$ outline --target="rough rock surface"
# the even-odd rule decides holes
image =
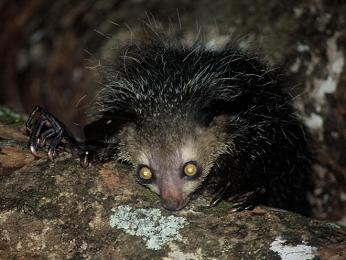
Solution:
[[[11,128],[0,124],[0,259],[229,259],[315,259],[316,255],[322,259],[346,259],[346,228],[330,222],[322,222],[285,211],[261,207],[238,213],[230,213],[228,203],[222,203],[213,209],[208,207],[208,199],[202,196],[182,211],[172,213],[161,208],[158,197],[137,183],[126,167],[114,164],[97,165],[82,169],[79,165],[78,160],[63,152],[54,162],[50,162],[43,152],[38,158],[32,157],[22,140],[23,132],[21,127]],[[4,128],[11,129],[11,136],[1,134]]]

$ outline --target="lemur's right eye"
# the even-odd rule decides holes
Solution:
[[[198,169],[197,165],[193,162],[189,162],[184,165],[184,174],[189,177],[195,177],[197,175],[198,171]]]
[[[144,180],[148,181],[148,180],[152,179],[153,175],[151,170],[147,166],[143,166],[139,169],[138,173],[139,177]]]

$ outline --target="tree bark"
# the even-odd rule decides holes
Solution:
[[[0,259],[185,259],[312,259],[317,256],[323,259],[346,259],[346,228],[333,223],[323,222],[298,215],[287,211],[263,207],[257,207],[253,210],[231,213],[229,204],[224,202],[213,208],[208,207],[208,198],[201,195],[197,200],[192,201],[184,210],[177,212],[170,212],[160,207],[159,197],[137,183],[130,170],[124,166],[113,164],[96,165],[85,168],[80,167],[77,159],[65,152],[61,152],[58,158],[51,163],[44,152],[35,158],[26,147],[26,137],[19,122],[15,128],[0,125]]]

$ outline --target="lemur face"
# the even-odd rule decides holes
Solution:
[[[193,126],[192,122],[170,129],[166,128],[161,131],[153,130],[148,130],[148,126],[141,127],[129,126],[122,131],[120,140],[124,140],[120,146],[123,150],[123,156],[133,164],[136,175],[140,183],[146,186],[161,197],[162,206],[170,210],[180,210],[189,202],[190,196],[203,182],[208,175],[216,159],[229,148],[225,144],[225,134],[222,134],[224,120],[215,120],[207,127]]]

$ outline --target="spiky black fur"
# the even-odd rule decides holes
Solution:
[[[309,210],[306,194],[308,189],[310,162],[303,128],[293,109],[291,96],[283,90],[283,82],[277,72],[271,70],[255,58],[246,55],[235,48],[226,48],[219,50],[208,50],[203,45],[187,46],[160,44],[134,45],[127,48],[122,59],[115,63],[103,67],[106,77],[106,85],[98,99],[97,113],[98,123],[111,120],[110,125],[102,124],[103,132],[95,139],[105,139],[128,123],[142,124],[149,120],[153,128],[160,128],[164,133],[166,125],[182,122],[187,118],[195,124],[205,126],[217,115],[228,115],[229,123],[226,131],[230,141],[227,151],[220,155],[214,164],[205,183],[209,181],[221,186],[230,180],[231,186],[223,196],[227,197],[261,188],[266,191],[257,202],[308,214]],[[114,140],[96,154],[99,160],[117,159],[122,148],[117,147]],[[86,128],[86,136],[91,139],[96,137],[92,124]]]

